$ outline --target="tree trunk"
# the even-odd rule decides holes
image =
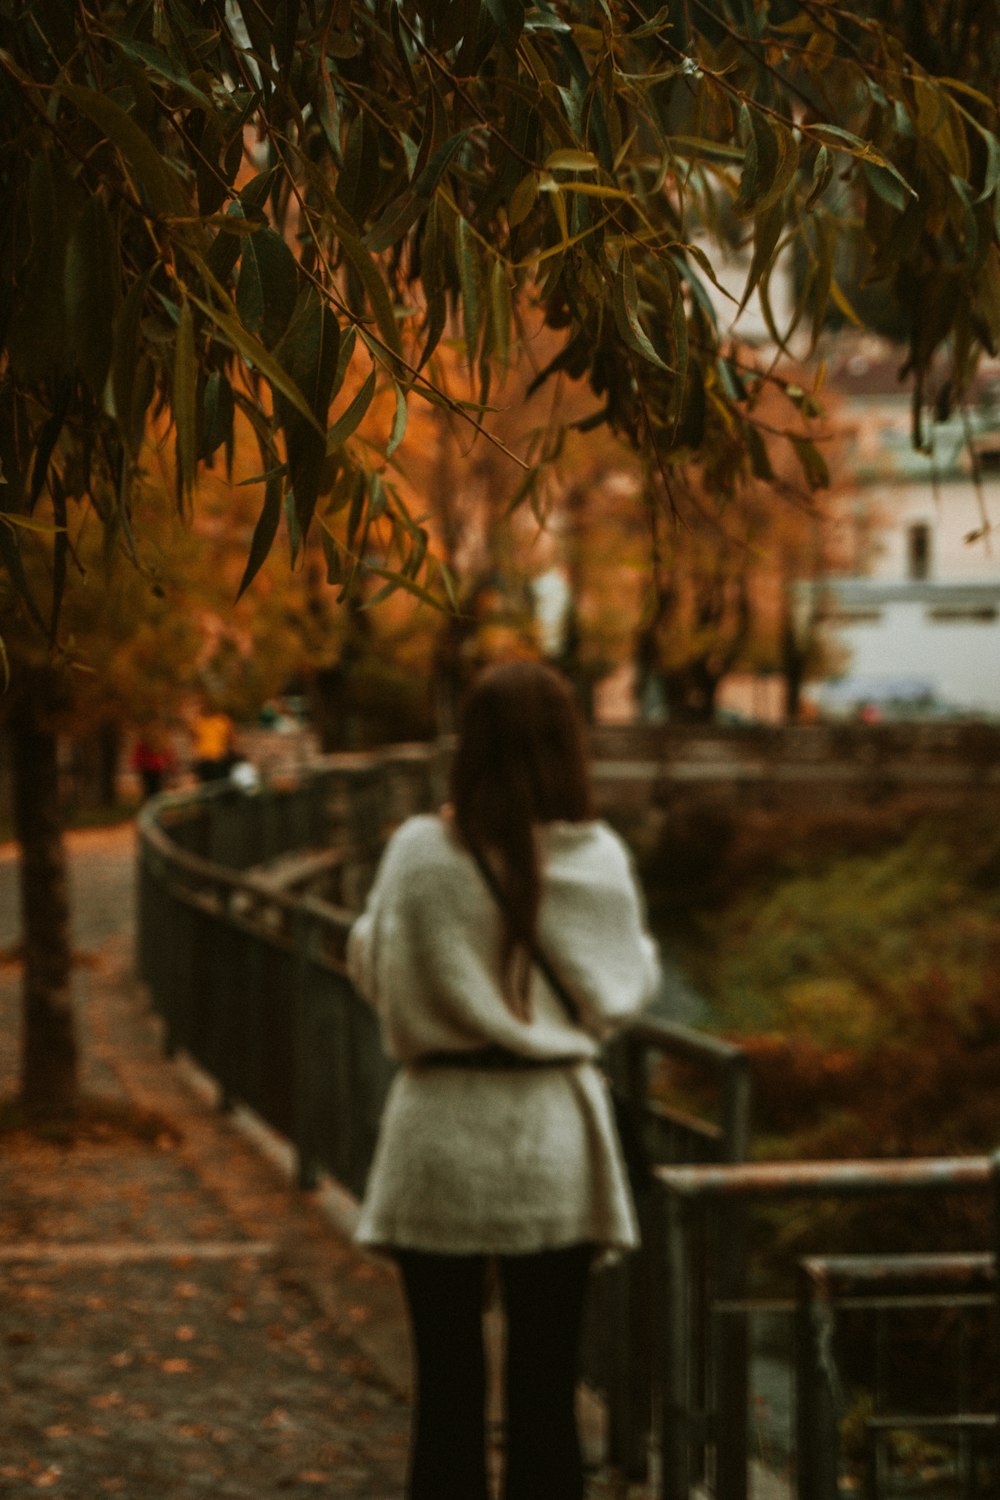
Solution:
[[[47,724],[44,710],[30,689],[13,705],[7,722],[11,751],[11,784],[15,833],[20,846],[20,887],[23,952],[23,1015],[20,1082],[22,1106],[33,1116],[71,1115],[78,1104],[78,1067],[71,981],[72,970],[66,861],[59,796],[56,732]]]

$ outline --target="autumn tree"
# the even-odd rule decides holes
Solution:
[[[932,358],[944,350],[956,398],[1000,333],[999,152],[993,103],[905,50],[907,7],[887,6],[883,25],[821,2],[692,6],[648,0],[461,0],[290,0],[272,9],[244,0],[60,5],[9,0],[0,15],[0,181],[5,209],[0,236],[0,556],[26,622],[53,635],[70,566],[69,512],[86,505],[126,548],[141,526],[141,438],[153,411],[173,421],[180,505],[189,504],[199,464],[230,446],[237,411],[255,427],[263,500],[245,571],[251,580],[281,527],[300,537],[327,519],[327,572],[338,589],[370,571],[403,587],[439,589],[440,571],[386,464],[416,401],[455,407],[430,374],[430,357],[449,325],[458,324],[480,394],[463,419],[488,431],[491,380],[518,339],[518,307],[530,300],[563,341],[549,367],[590,383],[593,413],[643,451],[663,480],[655,504],[678,505],[671,465],[709,457],[723,495],[759,461],[759,434],[739,364],[710,294],[717,245],[746,239],[751,250],[745,292],[764,295],[780,248],[802,241],[809,264],[796,317],[820,328],[829,302],[843,300],[832,270],[840,236],[864,236],[879,280],[909,287],[924,311],[909,333],[918,410]],[[15,716],[15,762],[33,764],[49,729],[41,681]],[[361,452],[344,446],[380,387],[395,410],[379,445]],[[30,588],[20,548],[27,527],[51,526],[47,588]],[[45,800],[51,789],[28,780],[18,796]],[[985,23],[976,25],[977,46],[993,45]]]

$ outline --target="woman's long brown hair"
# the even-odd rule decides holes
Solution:
[[[535,834],[537,825],[557,820],[580,822],[593,816],[583,724],[568,684],[556,671],[538,662],[515,661],[488,669],[475,682],[465,703],[451,775],[451,795],[456,828],[464,843],[491,863],[504,901],[500,959],[506,998],[516,1015],[528,1017],[529,945],[535,940],[541,891],[541,872]]]

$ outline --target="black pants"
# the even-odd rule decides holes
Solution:
[[[504,1500],[583,1500],[584,1480],[574,1405],[583,1308],[592,1256],[590,1245],[575,1245],[565,1249],[496,1258],[508,1329],[504,1381],[506,1442]],[[486,1427],[486,1374],[483,1335],[483,1318],[487,1257],[397,1251],[410,1318],[415,1352],[415,1404],[408,1500],[487,1500]]]

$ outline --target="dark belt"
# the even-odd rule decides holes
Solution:
[[[417,1068],[428,1067],[464,1068],[477,1071],[510,1070],[532,1070],[570,1067],[588,1060],[580,1056],[533,1057],[509,1051],[499,1046],[489,1046],[481,1049],[431,1052],[423,1054],[411,1061],[410,1066]]]

